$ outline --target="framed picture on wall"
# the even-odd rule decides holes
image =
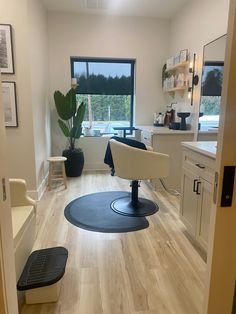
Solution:
[[[181,63],[187,61],[188,57],[188,49],[183,49],[185,50],[181,50],[180,53],[180,61]]]
[[[18,125],[17,109],[16,94],[16,86],[15,82],[3,81],[2,84],[2,95],[4,112],[5,126],[8,127],[17,127]]]
[[[13,57],[12,38],[12,28],[10,24],[0,24],[0,69],[2,74],[14,74],[14,64]]]

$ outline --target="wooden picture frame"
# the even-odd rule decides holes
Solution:
[[[16,82],[4,81],[2,83],[2,96],[3,102],[4,114],[5,126],[8,127],[18,127],[17,105],[16,96]]]
[[[0,24],[0,70],[2,74],[14,74],[14,65],[13,54],[12,35],[12,26],[9,24]]]

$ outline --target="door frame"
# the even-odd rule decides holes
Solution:
[[[234,184],[232,204],[230,207],[222,207],[221,203],[224,169],[225,166],[236,166],[236,86],[235,88],[236,77],[236,0],[231,0],[230,2],[226,48],[224,68],[224,77],[222,91],[220,120],[217,146],[216,165],[216,172],[219,178],[214,182],[218,185],[216,204],[213,205],[210,229],[208,254],[207,269],[207,279],[204,304],[203,313],[212,314],[220,313],[229,314],[233,314],[233,301],[235,290],[236,262],[236,251],[235,247],[236,233],[236,176]]]
[[[6,138],[4,118],[3,112],[2,97],[1,76],[0,72],[0,158],[1,162],[0,171],[0,308],[1,314],[18,314],[18,305],[17,300],[16,281],[15,266],[14,257],[13,242],[12,221],[11,217],[10,194],[9,183],[8,164],[7,159]]]

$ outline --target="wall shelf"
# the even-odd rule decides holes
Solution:
[[[183,68],[189,65],[189,61],[185,61],[174,65],[173,66],[166,69],[166,72],[174,71],[180,68]]]
[[[175,87],[167,90],[164,92],[172,92],[179,91],[183,91],[188,89],[188,86],[181,86],[179,87]]]
[[[177,87],[169,89],[164,91],[165,93],[169,93],[173,98],[176,91],[177,92],[178,92],[182,94],[187,90],[188,90],[188,86],[179,86],[181,87]]]

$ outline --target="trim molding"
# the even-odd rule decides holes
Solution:
[[[84,168],[85,171],[94,170],[100,171],[101,170],[107,170],[105,171],[109,170],[109,167],[103,163],[85,163]]]
[[[39,201],[42,197],[47,187],[48,175],[48,171],[45,177],[42,181],[38,188],[36,189],[38,190],[29,190],[27,191],[29,196],[33,198],[34,199]]]

